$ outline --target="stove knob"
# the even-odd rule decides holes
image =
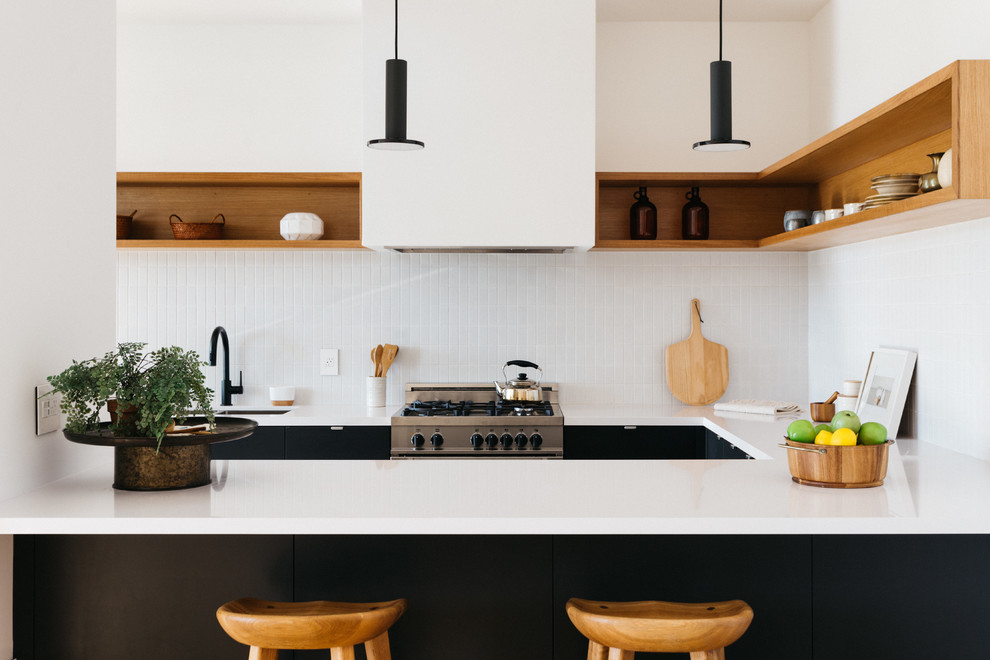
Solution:
[[[411,438],[411,442],[412,446],[417,448],[422,447],[425,443],[425,439],[423,435],[419,433],[414,433]]]
[[[498,437],[493,433],[489,433],[485,438],[485,442],[488,448],[495,448],[498,442]]]
[[[507,448],[511,447],[512,440],[512,436],[507,433],[505,433],[500,436],[499,441],[502,447],[507,449]]]
[[[531,444],[533,448],[537,449],[541,447],[543,440],[542,436],[538,433],[533,433],[529,439]]]
[[[524,433],[520,433],[515,436],[515,442],[517,447],[522,448],[526,446],[528,438]]]
[[[472,447],[477,449],[482,447],[483,443],[483,437],[479,433],[475,433],[470,436],[469,440]]]
[[[443,436],[439,433],[434,433],[430,439],[431,444],[434,448],[438,448],[442,446],[444,440]]]

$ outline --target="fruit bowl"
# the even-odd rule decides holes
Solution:
[[[888,460],[888,447],[893,441],[874,445],[852,445],[848,446],[828,445],[821,445],[791,441],[785,437],[786,444],[779,445],[787,449],[788,465],[793,481],[801,484],[829,488],[863,488],[881,486],[886,475]]]

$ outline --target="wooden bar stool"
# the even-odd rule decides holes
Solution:
[[[330,649],[331,660],[354,660],[354,645],[364,644],[368,660],[391,660],[387,631],[403,613],[408,605],[405,599],[375,603],[350,603],[319,601],[291,603],[273,602],[250,598],[242,598],[225,604],[217,610],[217,618],[227,634],[238,642],[250,646],[249,660],[278,660],[278,649]]]
[[[658,601],[618,602],[601,602],[571,598],[566,605],[566,611],[573,624],[589,641],[588,660],[633,660],[636,652],[689,653],[691,660],[725,660],[724,647],[734,642],[747,630],[753,617],[753,611],[744,601],[736,600],[723,602],[688,604]]]

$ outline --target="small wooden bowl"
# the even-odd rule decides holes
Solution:
[[[828,488],[863,488],[881,486],[886,475],[888,460],[888,448],[892,441],[877,445],[836,446],[802,443],[786,440],[788,464],[793,481],[802,484]]]
[[[813,402],[810,405],[810,415],[813,421],[818,422],[830,422],[835,414],[835,403]]]

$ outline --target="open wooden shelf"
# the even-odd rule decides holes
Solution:
[[[126,215],[137,209],[129,239],[116,241],[117,248],[185,249],[251,248],[300,249],[361,249],[361,173],[174,173],[120,172],[117,176],[117,212]],[[309,212],[318,214],[324,222],[324,236],[318,241],[287,241],[280,236],[279,221],[288,212]],[[174,213],[187,222],[207,222],[218,212],[226,217],[223,240],[174,240],[168,217]]]
[[[603,172],[596,175],[596,250],[774,250],[809,251],[990,216],[990,123],[984,118],[990,97],[990,61],[957,61],[908,89],[762,171],[753,173],[649,173]],[[861,201],[871,194],[870,178],[882,174],[906,172],[927,173],[931,168],[927,153],[943,152],[952,147],[953,186],[787,233],[780,231],[785,210],[841,208],[844,202]],[[710,239],[706,241],[680,241],[680,211],[690,186],[698,186],[710,212]],[[648,186],[650,199],[658,208],[659,241],[629,240],[628,211],[638,186]]]

